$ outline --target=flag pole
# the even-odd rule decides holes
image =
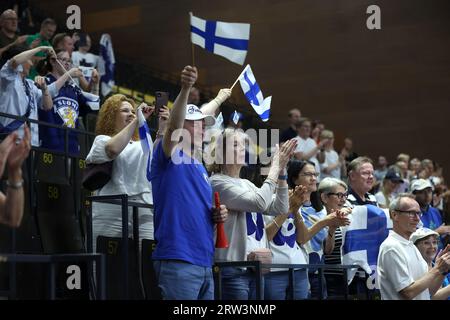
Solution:
[[[231,87],[230,90],[232,90],[239,80],[244,72],[248,69],[249,65],[247,65],[244,69],[239,75],[237,79],[235,81]]]
[[[194,45],[195,44],[191,43],[192,51],[191,49],[192,63],[193,68],[195,65],[195,54]]]
[[[192,41],[192,35],[190,35],[191,37],[191,53],[192,65],[194,68],[195,64],[195,54],[194,43]],[[189,13],[190,18],[189,25],[191,25],[191,22],[193,14],[194,13],[190,12]]]

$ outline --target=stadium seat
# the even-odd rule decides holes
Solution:
[[[156,241],[154,240],[142,239],[142,275],[145,293],[147,300],[161,300],[161,295],[160,290],[157,284],[157,281],[152,261],[152,254],[156,245]]]

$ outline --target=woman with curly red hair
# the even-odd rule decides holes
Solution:
[[[96,126],[96,137],[92,147],[86,159],[86,163],[99,164],[114,160],[110,182],[97,191],[97,195],[127,194],[130,200],[153,205],[151,186],[146,177],[147,162],[149,155],[144,153],[140,144],[137,131],[138,127],[138,120],[136,116],[136,106],[134,101],[121,94],[115,94],[107,99],[103,104],[100,110]],[[122,230],[121,206],[102,203],[93,203],[93,226],[94,252],[96,247],[96,240],[99,235],[111,237],[120,237]],[[153,239],[153,215],[152,210],[140,208],[139,223],[140,238]],[[142,103],[139,107],[146,119],[153,113],[154,108]],[[159,115],[163,122],[168,118],[168,109],[163,108]],[[131,208],[129,208],[129,229],[130,235],[132,228],[132,219]]]

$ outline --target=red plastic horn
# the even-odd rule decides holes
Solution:
[[[223,222],[219,222],[218,224],[217,222],[217,235],[215,248],[228,248],[229,245],[228,242],[224,228],[224,224]],[[215,201],[215,206],[216,208],[220,208],[220,204],[219,193],[215,191],[214,195]]]

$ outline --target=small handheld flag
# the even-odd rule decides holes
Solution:
[[[226,22],[205,20],[197,17],[191,14],[191,42],[205,49],[210,52],[221,56],[237,64],[243,65],[247,54],[250,31],[250,24],[244,23],[230,23]]]
[[[264,98],[250,66],[251,65],[247,65],[241,74],[238,79],[239,79],[244,94],[251,105],[258,115],[259,115],[263,122],[269,121],[270,112],[270,108],[271,102],[272,97],[270,96],[264,99]]]
[[[148,181],[150,181],[150,177],[151,161],[153,150],[153,142],[150,134],[150,130],[148,126],[145,118],[143,115],[142,111],[139,107],[137,112],[139,128],[138,129],[141,146],[145,155],[149,154],[148,155],[146,175]]]

